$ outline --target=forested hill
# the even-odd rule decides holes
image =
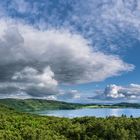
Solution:
[[[29,114],[16,111],[15,110],[10,108],[5,105],[0,104],[0,140],[140,140],[140,118],[135,118],[117,117],[98,118],[92,117],[88,117],[69,119],[65,118],[51,117],[47,117]]]
[[[49,100],[37,99],[11,99],[7,98],[9,99],[0,99],[0,103],[5,105],[18,111],[25,112],[40,111],[44,110],[48,110],[65,109],[71,109],[84,108],[82,107],[89,108],[140,108],[140,104],[136,103],[121,103],[109,105],[97,104],[86,104],[70,103],[58,101]]]
[[[35,111],[42,110],[57,109],[74,109],[79,108],[83,105],[81,104],[68,103],[64,102],[50,100],[34,99],[24,99],[26,100],[20,99],[0,99],[0,103],[5,105],[11,108],[13,108],[19,111]]]
[[[93,104],[84,104],[70,103],[58,101],[49,100],[35,99],[23,99],[25,100],[19,99],[12,99],[8,98],[10,99],[0,99],[0,103],[5,105],[18,111],[25,112],[45,110],[66,109],[74,109],[86,107],[87,108],[140,108],[140,104],[136,103],[121,103],[109,105]]]
[[[115,106],[117,107],[117,106],[121,108],[140,108],[140,103],[132,103],[123,102],[119,103],[112,105]]]

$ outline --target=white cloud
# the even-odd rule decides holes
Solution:
[[[57,100],[57,97],[53,95],[49,95],[51,96],[44,97],[44,99],[51,100]]]
[[[0,99],[9,98],[22,99],[28,99],[33,97],[27,94],[28,93],[22,92],[20,90],[20,92],[9,94],[10,93],[4,94],[0,94]]]
[[[30,95],[35,96],[40,96],[44,97],[42,96],[53,97],[49,95],[59,94],[58,87],[57,88],[58,84],[58,83],[54,78],[54,74],[51,70],[49,66],[48,66],[41,72],[40,72],[35,69],[31,67],[26,67],[22,70],[19,72],[15,72],[15,73],[12,78],[13,81],[15,82],[22,83],[24,85],[24,89],[22,89]]]
[[[58,1],[57,6],[56,6],[54,1],[48,0],[47,2],[41,1],[43,2],[19,0],[12,0],[7,6],[6,1],[1,2],[0,9],[0,17],[5,16],[5,20],[1,19],[0,22],[0,76],[1,87],[5,85],[5,89],[0,90],[4,93],[9,92],[8,88],[10,87],[14,92],[23,90],[34,96],[54,96],[53,94],[59,93],[58,88],[58,84],[78,84],[90,82],[98,82],[110,77],[119,75],[125,72],[133,71],[134,66],[125,62],[118,56],[103,53],[106,47],[109,47],[111,51],[117,52],[117,49],[126,46],[133,46],[133,42],[134,42],[140,39],[140,16],[139,12],[140,8],[140,2],[137,0],[86,0],[88,1],[80,0],[73,3],[73,0],[65,1]],[[117,93],[118,86],[114,87],[107,96],[111,98],[123,98],[124,94]],[[30,26],[20,22],[22,21],[29,23],[34,21],[34,25]],[[130,85],[132,91],[140,89],[131,86],[135,85]],[[17,19],[15,21],[11,19],[6,16],[11,16]],[[39,30],[33,27],[34,26],[46,30]],[[134,99],[137,95],[130,95]],[[17,16],[22,14],[26,16]],[[64,30],[65,26],[68,30]]]
[[[135,43],[140,40],[140,16],[139,12],[140,8],[140,1],[138,0],[99,0],[101,1],[93,0],[87,0],[85,4],[85,0],[81,0],[72,5],[73,9],[73,10],[68,18],[73,20],[69,22],[75,23],[74,24],[74,26],[72,25],[74,29],[82,29],[78,32],[80,32],[94,43],[98,50],[100,49],[105,51],[109,49],[115,53],[116,53],[127,47],[131,47],[135,46]]]
[[[69,83],[67,84],[76,83],[80,83],[101,81],[109,77],[119,75],[125,71],[130,71],[134,69],[134,66],[123,62],[118,56],[104,54],[104,53],[95,51],[89,44],[89,42],[80,35],[71,33],[65,30],[48,30],[44,31],[38,30],[29,26],[21,24],[9,24],[14,27],[9,27],[7,23],[3,21],[0,22],[2,28],[1,28],[0,32],[0,54],[1,58],[0,61],[0,65],[5,65],[3,66],[9,65],[16,64],[20,67],[30,66],[38,70],[43,70],[46,66],[50,66],[56,80],[61,83]]]
[[[1,66],[0,73],[1,77],[0,81],[4,84],[10,82],[11,84],[7,88],[1,89],[0,93],[4,93],[11,92],[8,88],[13,88],[12,85],[16,83],[19,87],[14,87],[13,91],[16,92],[16,90],[24,92],[32,96],[36,96],[41,97],[54,95],[59,94],[58,84],[77,84],[91,82],[96,82],[104,80],[109,77],[120,75],[124,72],[132,71],[135,67],[133,65],[125,63],[119,56],[105,54],[102,52],[94,50],[89,41],[82,37],[81,35],[70,32],[64,29],[57,29],[39,30],[31,26],[21,23],[17,23],[9,19],[5,20],[0,20],[0,68]],[[18,88],[22,85],[22,89]],[[68,93],[69,95],[72,93]]]
[[[132,101],[130,100],[138,101],[140,98],[140,85],[138,84],[131,84],[127,86],[118,86],[114,84],[110,85],[109,85],[104,89],[106,90],[102,91],[101,90],[97,92],[97,96],[93,97],[96,99],[107,100],[111,100],[122,101],[123,98],[123,101],[130,101],[128,100]]]
[[[77,90],[71,90],[65,91],[61,90],[60,93],[61,94],[58,94],[57,98],[61,100],[65,100],[63,101],[67,100],[76,99],[80,99],[80,92]]]
[[[73,1],[74,0],[64,1],[57,1],[57,2],[50,0],[38,2],[39,1],[13,0],[7,4],[7,0],[0,2],[3,4],[0,9],[4,9],[0,11],[6,11],[5,16],[10,16],[17,20],[21,20],[27,23],[30,23],[39,28],[44,29],[51,27],[51,28],[55,28],[59,29],[65,27],[68,29],[81,34],[90,40],[98,50],[107,51],[112,51],[115,53],[117,53],[126,47],[134,46],[140,39],[140,16],[139,12],[140,8],[140,2],[137,0],[99,0],[101,1],[93,0],[86,0],[85,4],[85,0]]]
[[[54,76],[54,74],[51,70],[49,66],[45,68],[42,73],[40,73],[35,69],[31,67],[25,67],[22,71],[18,72],[17,72],[13,75],[12,80],[17,81],[22,81],[26,82],[37,83],[38,85],[38,86],[42,87],[46,87],[50,88],[55,87],[59,84],[57,82],[54,78],[53,80]]]
[[[104,93],[107,98],[121,98],[126,97],[121,93],[118,92],[123,88],[115,85],[108,85],[105,90]]]

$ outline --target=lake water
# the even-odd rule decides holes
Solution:
[[[72,118],[77,117],[92,116],[100,117],[113,116],[121,116],[122,114],[128,116],[129,118],[132,114],[134,118],[135,117],[140,117],[140,109],[128,108],[114,108],[116,109],[110,108],[96,108],[92,109],[84,108],[83,109],[67,110],[51,110],[36,112],[40,115],[51,116],[63,117]]]

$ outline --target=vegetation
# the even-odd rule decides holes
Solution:
[[[123,108],[140,108],[140,104],[138,103],[131,103],[123,102],[121,103],[115,104],[112,106],[117,106]]]
[[[110,105],[104,104],[90,104],[84,105],[84,107],[91,108],[140,108],[140,104],[138,103],[133,103],[121,102],[123,103],[109,104]]]
[[[34,99],[24,99],[26,100],[18,99],[0,99],[0,103],[3,104],[4,104],[12,108],[13,108],[18,111],[27,112],[34,111],[45,110],[60,109],[76,109],[81,107],[84,105],[80,104],[69,103],[63,102],[50,100]]]
[[[127,118],[124,116],[118,118],[116,117],[99,118],[91,117],[87,117],[70,119],[64,118],[50,117],[46,117],[28,114],[29,113],[24,113],[18,112],[11,108],[5,105],[0,104],[0,140],[139,140],[140,138],[140,118]]]
[[[69,103],[58,101],[47,100],[37,99],[27,99],[23,100],[19,99],[0,99],[0,103],[3,104],[7,105],[9,107],[13,108],[18,111],[27,112],[39,111],[46,110],[51,110],[55,109],[53,110],[60,109],[69,109],[86,108],[129,108],[127,107],[136,108],[140,108],[140,104],[134,103],[121,103],[110,105],[93,104],[81,104],[73,103]]]

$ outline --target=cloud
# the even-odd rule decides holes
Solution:
[[[47,95],[46,96],[54,94],[57,94],[59,92],[57,86],[58,86],[58,82],[54,79],[54,74],[51,70],[49,66],[45,68],[42,73],[39,73],[36,69],[29,67],[25,67],[22,71],[18,72],[17,72],[13,75],[12,80],[15,82],[19,82],[20,84],[20,82],[24,83],[24,91],[26,91],[29,95],[36,96],[43,96]]]
[[[118,56],[112,55],[107,55],[101,52],[94,50],[90,45],[88,41],[78,34],[74,34],[68,31],[64,30],[50,30],[42,31],[23,24],[13,25],[14,27],[10,27],[5,23],[1,23],[2,27],[0,34],[1,34],[0,47],[1,45],[0,52],[1,57],[0,64],[4,67],[8,65],[14,65],[19,68],[11,68],[10,71],[15,71],[29,65],[36,69],[40,71],[46,67],[49,66],[54,73],[55,79],[61,83],[81,83],[95,81],[101,81],[109,77],[118,75],[124,71],[129,71],[133,70],[134,66],[123,62]],[[15,26],[18,26],[17,29]]]
[[[32,9],[31,5],[29,5],[31,4],[24,0],[17,1],[19,0],[12,0],[12,1],[9,6],[9,9],[13,9],[17,11],[22,14],[30,12]]]
[[[138,84],[131,84],[127,86],[118,86],[114,84],[110,85],[108,85],[103,92],[102,90],[97,91],[96,95],[97,94],[94,98],[97,99],[106,100],[123,101],[121,100],[125,101],[129,101],[133,100],[134,101],[138,101],[140,98],[140,85]]]
[[[27,82],[31,83],[32,82],[38,84],[43,87],[47,87],[50,88],[54,86],[57,86],[58,84],[56,80],[54,78],[53,80],[54,74],[51,70],[49,66],[45,68],[42,73],[39,73],[36,69],[29,67],[25,67],[22,71],[18,72],[17,72],[13,75],[12,80],[17,81],[23,81],[27,83]]]
[[[5,94],[11,91],[13,93],[20,92],[24,92],[30,96],[48,96],[52,97],[57,96],[54,94],[60,94],[59,87],[60,84],[78,84],[92,82],[97,82],[105,80],[107,78],[120,75],[124,72],[128,72],[133,70],[134,66],[125,62],[118,56],[105,53],[107,48],[108,49],[116,53],[118,49],[122,50],[123,47],[135,46],[135,43],[139,42],[140,36],[139,24],[140,18],[139,12],[140,6],[140,2],[137,0],[87,0],[85,4],[84,0],[75,1],[71,0],[67,1],[57,1],[47,0],[47,2],[43,0],[39,1],[36,0],[32,1],[20,0],[22,1],[14,0],[10,1],[6,0],[0,2],[0,17],[6,17],[0,20],[0,82],[2,86],[6,84],[5,89],[1,87],[0,92]],[[116,93],[112,94],[115,90],[110,92],[108,96],[118,98],[123,95]],[[11,16],[14,19],[10,19]]]
[[[140,40],[140,16],[139,12],[140,8],[140,2],[137,0],[99,0],[101,1],[93,0],[86,0],[86,4],[84,0],[75,1],[73,0],[65,1],[61,0],[57,1],[51,0],[47,0],[47,2],[44,0],[39,1],[37,0],[31,1],[23,0],[17,1],[19,0],[14,0],[10,1],[6,0],[1,2],[1,9],[3,9],[1,13],[7,17],[11,17],[17,20],[20,20],[35,26],[40,29],[44,29],[55,28],[59,29],[64,27],[72,31],[72,32],[76,32],[80,34],[89,40],[90,40],[97,50],[101,50],[105,52],[109,51],[117,54],[125,48],[135,46]]]
[[[139,28],[140,15],[139,16],[140,2],[137,0],[102,0],[98,1],[94,0],[87,0],[85,4],[85,0],[81,0],[79,5],[79,1],[74,7],[74,11],[72,15],[73,18],[72,18],[75,24],[75,28],[79,27],[82,30],[80,30],[83,34],[85,36],[90,39],[97,48],[102,50],[109,49],[112,51],[116,53],[117,52],[119,52],[115,50],[120,50],[120,52],[123,48],[135,46],[136,43],[139,42],[140,38],[140,32]],[[112,50],[112,46],[113,46],[113,50]]]
[[[134,66],[126,63],[118,56],[113,55],[109,55],[99,51],[95,51],[88,40],[84,38],[79,34],[73,33],[67,30],[63,29],[57,29],[39,30],[31,26],[24,24],[20,22],[17,23],[11,20],[0,20],[0,27],[1,25],[0,34],[0,75],[1,77],[0,82],[7,83],[7,82],[16,83],[20,87],[21,84],[25,86],[23,91],[30,95],[35,96],[47,96],[59,93],[58,90],[58,84],[78,84],[90,82],[95,82],[102,81],[109,77],[121,75],[124,72],[128,72],[133,70]]]
[[[28,95],[28,94],[20,92],[20,93],[15,94],[17,93],[13,94],[7,94],[3,95],[5,94],[0,94],[0,99],[10,98],[19,99],[28,99],[33,97]]]
[[[59,89],[56,85],[49,87],[50,83],[45,86],[41,83],[38,83],[35,81],[28,82],[25,81],[21,82],[16,82],[8,83],[10,82],[0,83],[0,98],[23,98],[21,99],[31,98],[44,99],[51,100],[72,101],[76,99],[80,99],[80,92],[77,90],[65,90]]]
[[[71,90],[65,91],[61,90],[60,94],[57,96],[58,99],[66,101],[65,100],[77,99],[80,99],[80,95],[79,91],[75,90]]]
[[[122,87],[121,87],[114,85],[108,85],[105,90],[104,93],[107,98],[124,98],[125,96],[125,95],[118,91],[122,90]]]
[[[139,16],[140,2],[137,0],[100,0],[102,1],[91,0],[83,1],[85,0],[75,1],[71,0],[67,1],[54,1],[48,0],[47,3],[43,0],[40,2],[36,1],[16,0],[9,1],[5,0],[0,2],[0,17],[5,17],[6,20],[0,20],[0,69],[0,82],[4,84],[8,84],[5,89],[1,89],[1,93],[5,93],[5,96],[11,90],[12,93],[22,94],[23,90],[27,92],[32,96],[54,96],[57,92],[59,95],[58,86],[60,84],[77,84],[91,82],[101,81],[109,77],[116,76],[121,74],[126,71],[130,71],[134,69],[134,66],[126,63],[118,56],[108,55],[100,51],[96,51],[95,49],[104,51],[107,46],[113,51],[117,52],[117,49],[126,46],[133,46],[133,43],[139,39]],[[48,79],[42,80],[45,69],[49,67],[54,76],[49,76],[52,81]],[[28,68],[31,69],[35,72],[32,78],[29,76],[33,73],[23,75],[23,71]],[[19,21],[30,23],[33,26],[25,25]],[[16,19],[16,21],[11,20],[8,16]],[[35,27],[46,30],[40,30],[33,28]],[[17,79],[12,78],[17,75],[19,75]],[[46,88],[39,87],[44,84]],[[58,83],[53,85],[52,82]],[[67,27],[67,30],[63,29]],[[48,80],[48,83],[44,82]]]

